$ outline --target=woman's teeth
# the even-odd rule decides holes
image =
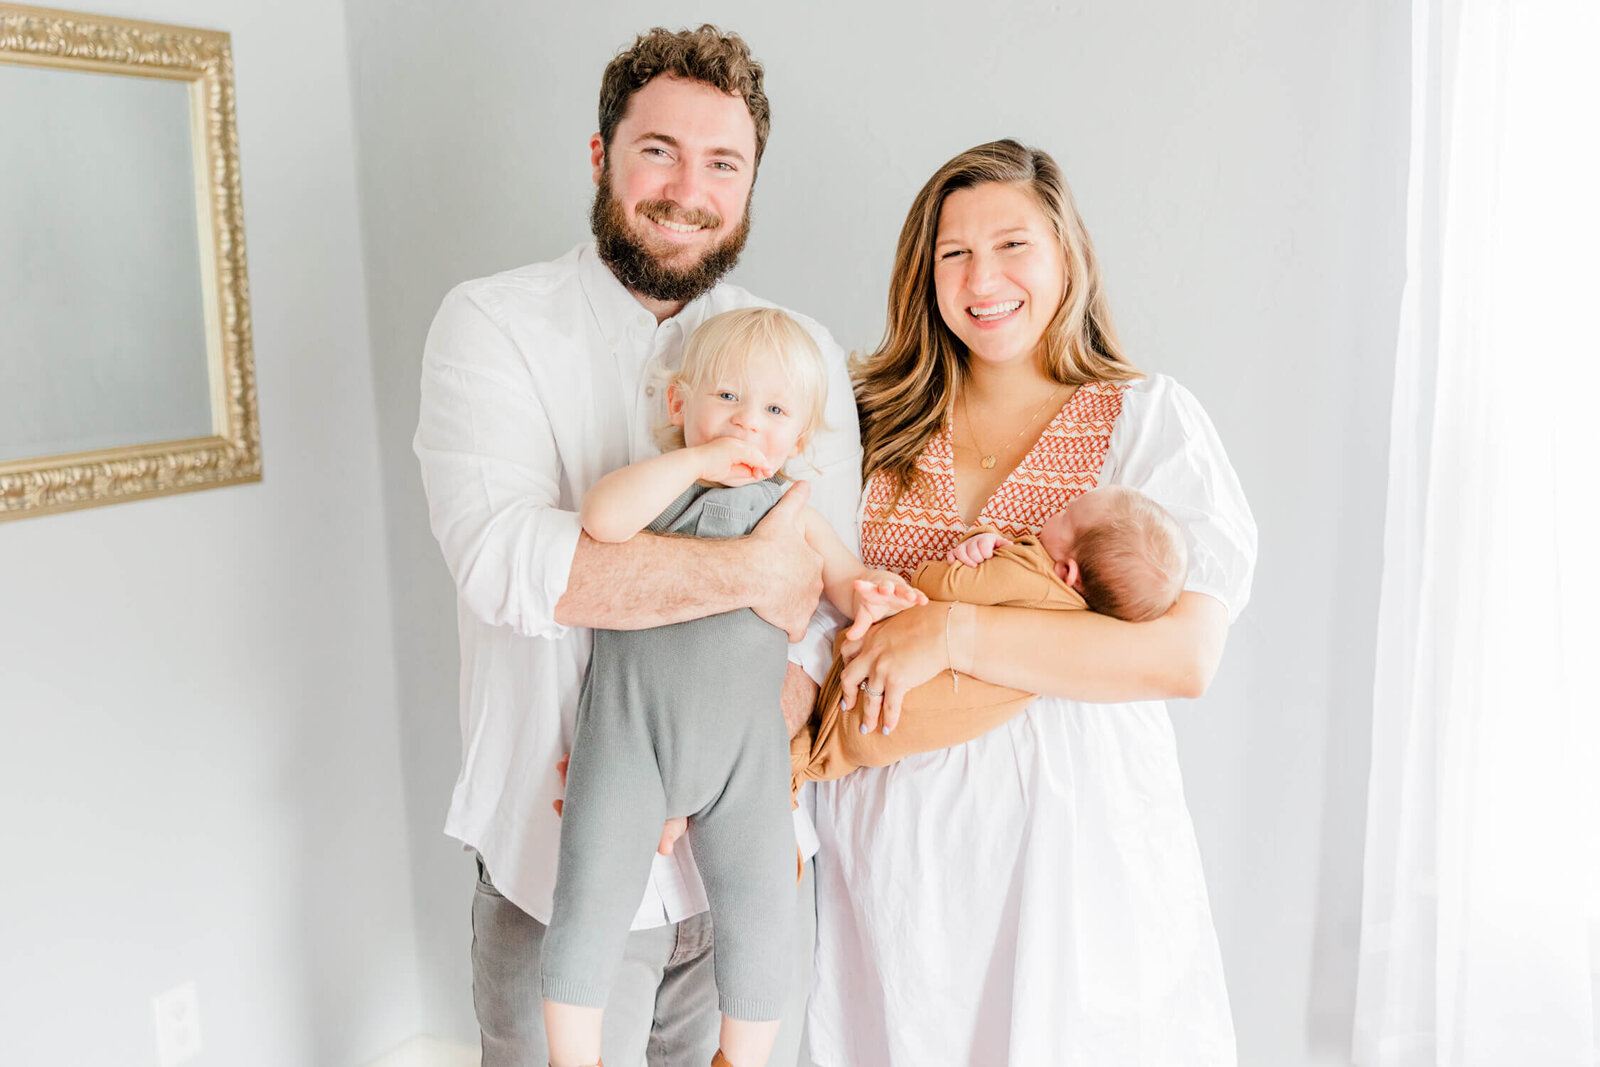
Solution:
[[[990,305],[969,307],[967,312],[980,321],[992,321],[1002,318],[1016,310],[1022,305],[1022,301],[1018,300]]]

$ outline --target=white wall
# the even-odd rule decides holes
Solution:
[[[457,3],[444,18],[431,5],[347,0],[361,157],[361,196],[387,513],[426,1030],[471,1038],[466,916],[470,867],[439,831],[456,765],[456,658],[452,591],[429,533],[410,444],[421,342],[440,297],[455,281],[559,254],[587,235],[588,151],[602,66],[639,29],[712,20],[743,32],[768,67],[775,130],[755,193],[754,235],[737,279],[760,293],[819,316],[848,347],[869,348],[879,337],[893,243],[915,189],[940,162],[967,146],[1008,133],[1051,150],[1066,169],[1106,264],[1111,296],[1134,359],[1188,383],[1216,420],[1257,511],[1263,539],[1255,602],[1235,629],[1224,669],[1204,701],[1175,708],[1190,800],[1204,853],[1246,1067],[1347,1062],[1392,341],[1401,272],[1407,33],[1405,5],[1376,0],[1339,4],[1227,0],[1201,5],[1172,0],[887,4],[823,0],[802,6],[663,0],[596,5]]]
[[[399,746],[387,555],[357,212],[352,117],[343,13],[339,3],[172,0],[102,0],[94,8],[129,17],[222,29],[232,33],[265,480],[261,483],[0,524],[0,802],[6,828],[0,858],[0,1061],[10,1064],[156,1064],[149,996],[189,978],[197,982],[205,1050],[196,1064],[345,1066],[366,1062],[415,1031],[419,1001]]]

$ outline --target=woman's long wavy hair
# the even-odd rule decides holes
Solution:
[[[893,478],[898,496],[913,485],[916,459],[947,418],[958,386],[967,374],[968,350],[944,322],[938,308],[933,276],[935,244],[941,207],[951,192],[995,182],[1021,185],[1032,191],[1060,242],[1065,260],[1066,290],[1060,305],[1042,338],[1045,372],[1062,384],[1137,379],[1144,375],[1125,358],[1114,329],[1095,251],[1059,167],[1048,154],[1006,138],[969,149],[947,162],[929,179],[914,200],[899,239],[891,281],[885,335],[879,347],[858,364],[854,391],[859,410],[863,447],[863,480],[882,470]]]

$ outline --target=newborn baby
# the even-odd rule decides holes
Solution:
[[[1180,596],[1188,570],[1183,536],[1168,512],[1135,489],[1112,485],[1080,494],[1044,523],[1038,534],[1010,540],[991,527],[979,527],[949,552],[945,560],[921,564],[912,583],[932,601],[1071,610],[1087,609],[1132,622],[1159,618]],[[906,756],[965,743],[1010,720],[1037,697],[1033,694],[946,671],[905,694],[898,723],[886,722],[884,731],[863,731],[863,700],[844,710],[840,680],[845,661],[837,654],[810,721],[791,740],[792,791],[805,781],[839,778],[860,766],[884,766]]]

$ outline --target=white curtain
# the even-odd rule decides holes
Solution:
[[[1369,795],[1361,953],[1354,1039],[1355,1062],[1368,1067],[1593,1067],[1600,1062],[1596,995],[1600,948],[1600,531],[1600,44],[1600,0],[1414,0],[1411,145],[1406,279],[1397,352]]]

